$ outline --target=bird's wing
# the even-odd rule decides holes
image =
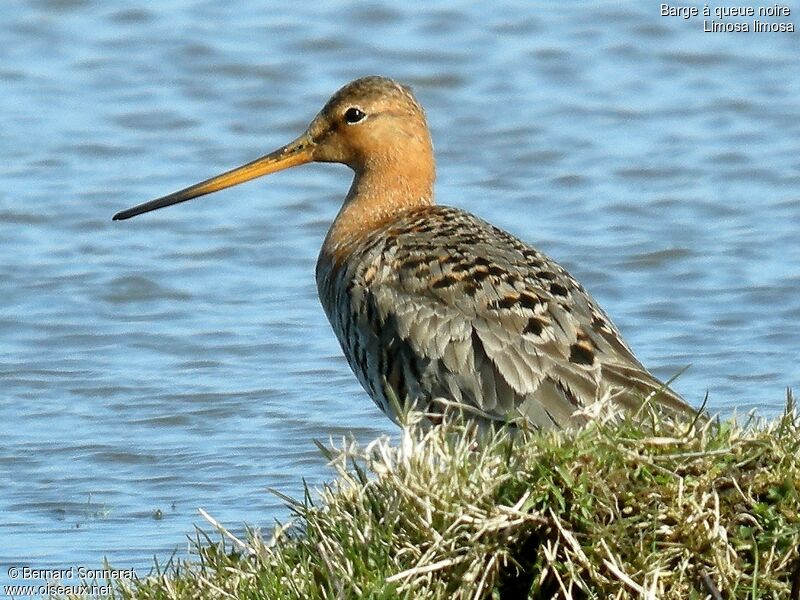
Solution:
[[[375,325],[385,344],[403,345],[418,362],[422,391],[433,398],[439,397],[470,405],[494,419],[501,420],[524,416],[540,427],[562,426],[581,417],[572,417],[611,393],[622,408],[635,408],[647,394],[663,387],[635,358],[612,323],[577,281],[554,261],[510,235],[458,209],[435,207],[439,212],[395,224],[390,244],[383,248],[366,294],[378,321]],[[686,407],[681,399],[667,389],[658,402],[679,411]]]

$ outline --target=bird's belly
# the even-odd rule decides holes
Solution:
[[[383,346],[382,338],[372,328],[364,324],[365,316],[359,306],[346,306],[338,310],[326,312],[349,366],[363,388],[381,410],[393,421],[397,421],[397,406],[420,400],[422,393],[420,381],[411,374],[411,363],[407,355],[392,352],[391,345]]]
[[[430,400],[429,386],[424,380],[431,380],[430,362],[414,352],[407,342],[400,339],[389,323],[380,320],[372,298],[358,285],[341,272],[338,277],[318,277],[318,287],[321,303],[349,365],[362,387],[382,411],[393,421],[398,422],[397,414],[398,408],[412,407],[425,410]]]

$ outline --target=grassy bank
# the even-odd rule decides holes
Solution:
[[[220,532],[218,542],[200,538],[193,557],[169,566],[161,574],[117,592],[118,598],[448,598],[790,598],[800,593],[800,421],[790,398],[785,416],[768,423],[681,424],[652,419],[643,426],[630,423],[595,425],[581,431],[539,435],[522,431],[512,439],[505,430],[474,444],[459,426],[408,432],[399,446],[380,440],[363,448],[354,445],[329,452],[337,477],[313,504],[310,498],[291,504],[297,518],[268,541],[256,535],[242,541]]]

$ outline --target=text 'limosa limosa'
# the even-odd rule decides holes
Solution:
[[[356,173],[352,185],[324,241],[315,270],[320,300],[350,365],[365,390],[389,417],[398,421],[398,406],[414,406],[434,418],[453,405],[480,422],[506,422],[524,419],[536,428],[546,429],[583,424],[599,411],[636,411],[647,399],[664,412],[692,413],[682,399],[653,376],[637,360],[613,323],[583,287],[559,264],[519,239],[460,209],[434,205],[435,160],[425,114],[409,88],[383,77],[366,77],[351,82],[334,94],[300,137],[281,148],[250,163],[174,193],[118,213],[113,219],[124,219],[204,195],[267,174],[312,161],[344,163]]]

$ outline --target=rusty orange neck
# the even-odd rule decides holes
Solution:
[[[322,248],[322,255],[337,263],[346,258],[356,245],[374,231],[398,218],[400,214],[414,208],[433,204],[433,186],[435,178],[435,168],[431,147],[419,148],[417,152],[370,157],[357,167],[355,177],[338,215],[328,233]]]

